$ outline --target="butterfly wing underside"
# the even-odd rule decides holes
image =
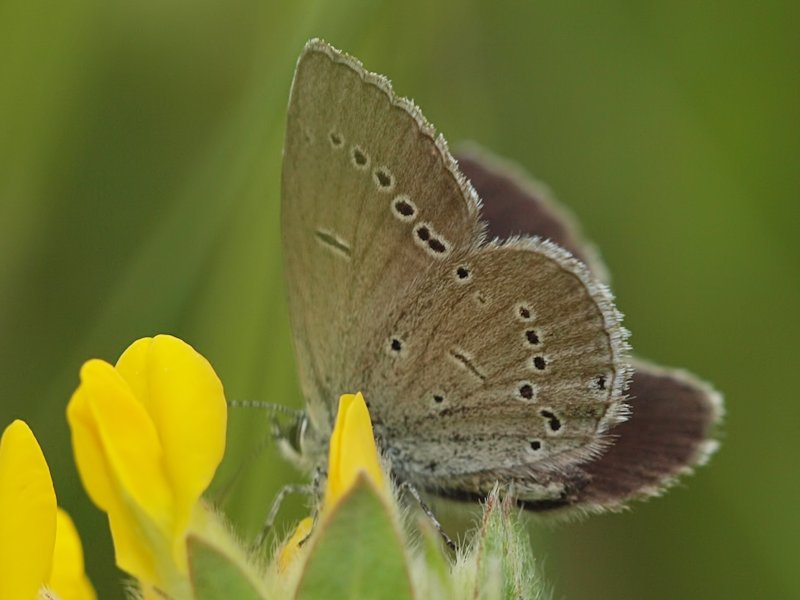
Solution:
[[[423,275],[434,256],[470,246],[480,233],[477,203],[456,170],[452,158],[413,104],[394,96],[385,78],[365,72],[357,61],[320,42],[309,42],[298,62],[289,107],[282,182],[282,237],[291,321],[303,389],[313,425],[323,433],[329,430],[338,395],[363,389],[363,373],[375,367],[374,343],[382,328],[387,308]],[[440,228],[429,232],[429,238],[413,244],[411,224],[421,219],[436,221]]]
[[[477,196],[458,170],[443,141],[410,102],[395,96],[385,78],[366,72],[357,61],[316,40],[308,44],[298,63],[289,108],[282,189],[282,234],[291,319],[302,385],[313,426],[323,438],[329,433],[339,394],[363,390],[379,440],[397,476],[426,489],[450,496],[484,495],[497,482],[514,485],[520,497],[544,501],[563,499],[580,482],[571,480],[574,465],[599,453],[605,446],[604,432],[624,417],[623,393],[626,384],[625,335],[609,294],[582,263],[555,244],[524,236],[502,244],[483,240]]]

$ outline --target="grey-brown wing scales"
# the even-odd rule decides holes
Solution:
[[[588,458],[603,448],[603,432],[624,417],[623,392],[626,384],[625,333],[606,289],[591,278],[585,267],[562,249],[547,242],[524,239],[501,245],[491,244],[445,260],[392,311],[383,336],[400,342],[371,373],[365,386],[378,421],[375,428],[386,440],[393,467],[400,477],[432,491],[454,495],[480,495],[488,493],[495,481],[514,482],[519,498],[548,499],[562,497],[564,487],[553,483],[552,475]]]
[[[324,435],[330,429],[339,394],[361,390],[363,371],[369,371],[376,357],[368,354],[389,308],[431,267],[452,253],[471,247],[480,237],[477,202],[445,147],[411,102],[395,97],[386,79],[365,71],[357,61],[316,40],[308,43],[298,62],[289,106],[282,183],[282,225],[284,264],[300,378],[313,425]]]

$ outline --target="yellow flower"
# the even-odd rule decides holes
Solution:
[[[368,410],[361,393],[341,395],[337,415],[329,446],[328,472],[321,511],[321,517],[325,519],[356,482],[359,476],[363,474],[379,494],[389,498]],[[301,552],[301,545],[310,535],[314,521],[308,516],[300,522],[294,532],[279,550],[277,561],[279,571],[285,571]]]
[[[301,544],[307,539],[311,532],[313,527],[313,521],[312,517],[304,517],[299,523],[290,537],[283,545],[278,553],[277,564],[278,571],[285,571],[301,552]]]
[[[84,562],[82,549],[79,536],[71,519],[67,513],[59,508],[57,512],[55,544],[53,556],[53,568],[47,587],[55,592],[60,600],[96,600],[96,594],[84,571]]]
[[[96,595],[84,572],[82,551],[80,541],[69,517],[57,507],[54,489],[47,463],[31,430],[24,422],[17,420],[6,428],[0,441],[0,546],[0,598],[33,599],[44,586],[57,594],[60,600],[94,600]]]
[[[349,490],[354,484],[359,474],[363,473],[379,493],[383,492],[385,484],[370,418],[362,393],[341,395],[336,420],[329,446],[329,455],[327,479],[323,503],[323,514],[327,514]]]
[[[79,386],[70,400],[67,411],[76,463],[85,488],[95,504],[107,513],[114,543],[117,566],[142,581],[145,588],[152,586],[177,596],[188,588],[185,536],[194,526],[203,529],[208,518],[199,500],[212,478],[224,452],[227,411],[222,385],[209,363],[191,347],[177,338],[162,335],[135,341],[122,355],[115,366],[97,359],[86,362],[81,369]]]

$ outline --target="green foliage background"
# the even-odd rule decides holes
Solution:
[[[89,571],[103,598],[122,597],[103,517],[88,503],[73,467],[64,410],[82,362],[93,355],[112,360],[135,338],[160,332],[171,332],[189,341],[215,364],[230,396],[301,405],[292,360],[280,265],[278,195],[285,107],[295,59],[307,37],[320,36],[362,58],[370,69],[389,74],[401,94],[414,97],[451,143],[472,138],[516,160],[547,182],[575,212],[605,255],[636,352],[657,361],[689,368],[716,384],[728,398],[723,450],[687,485],[630,512],[556,527],[532,526],[532,537],[556,593],[569,598],[800,597],[797,575],[800,405],[795,391],[800,330],[800,246],[797,241],[800,139],[800,83],[797,3],[637,1],[524,3],[505,0],[395,3],[368,1],[146,0],[135,2],[4,0],[0,4],[0,426],[19,416],[30,422],[50,462],[60,502],[73,514],[85,540]],[[246,533],[255,529],[279,483],[299,478],[268,449],[246,467],[227,503]],[[229,480],[269,430],[259,414],[233,413],[229,455],[219,480]],[[298,503],[283,513],[287,521],[305,512]]]

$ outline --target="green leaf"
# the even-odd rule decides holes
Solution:
[[[187,543],[190,577],[195,600],[217,600],[221,598],[229,598],[237,600],[265,600],[266,597],[259,592],[256,586],[247,576],[244,569],[218,548],[195,536],[189,536]]]
[[[328,600],[334,598],[338,600],[401,600],[413,598],[407,558],[400,536],[388,508],[378,496],[373,488],[364,478],[360,478],[323,525],[323,529],[314,540],[296,595],[297,600]]]

